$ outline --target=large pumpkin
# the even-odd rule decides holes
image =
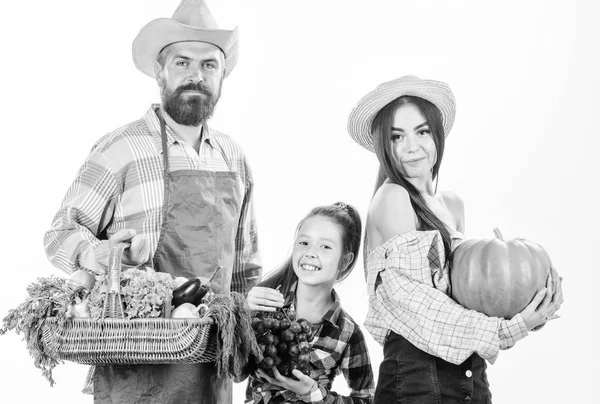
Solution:
[[[499,230],[494,228],[495,239],[476,239],[466,240],[454,250],[450,262],[450,270],[452,297],[464,307],[484,313],[489,316],[498,317],[509,319],[524,309],[531,301],[537,292],[545,287],[546,281],[551,271],[551,261],[545,250],[537,243],[520,238],[504,241]]]

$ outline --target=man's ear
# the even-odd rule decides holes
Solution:
[[[155,78],[160,88],[162,86],[162,82],[163,68],[157,59],[154,64],[154,70]]]

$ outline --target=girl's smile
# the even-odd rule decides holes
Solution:
[[[342,255],[342,227],[331,219],[324,216],[315,216],[307,219],[303,222],[298,232],[292,255],[292,259],[294,271],[302,283],[313,285],[329,284],[333,285],[337,277],[339,268],[340,259]]]
[[[313,265],[309,264],[305,264],[301,263],[300,266],[303,270],[311,272],[316,271],[320,271],[321,269],[320,267]]]

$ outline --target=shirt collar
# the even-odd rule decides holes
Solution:
[[[334,301],[333,305],[329,309],[322,318],[322,320],[328,322],[337,329],[338,327],[337,323],[342,309],[340,299],[334,288],[332,290],[332,297]],[[285,304],[287,305],[291,304],[292,308],[295,304],[296,297],[295,297],[297,286],[297,281],[291,287],[288,295],[286,299]]]
[[[162,152],[162,143],[161,138],[160,123],[157,112],[161,105],[156,103],[151,105],[144,116],[144,120],[152,135],[157,149]],[[168,125],[166,125],[167,141],[167,147],[170,147],[172,144],[180,141],[178,137]],[[204,125],[204,129],[202,135],[202,141],[207,143],[212,146],[210,130],[207,125]]]

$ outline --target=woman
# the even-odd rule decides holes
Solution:
[[[485,360],[494,363],[500,349],[510,348],[530,331],[544,324],[559,308],[563,300],[560,280],[554,270],[546,285],[523,311],[509,320],[494,318],[464,308],[449,298],[448,256],[460,241],[464,226],[464,208],[461,198],[450,192],[436,192],[436,180],[443,156],[445,140],[451,129],[455,115],[455,99],[448,85],[437,81],[420,79],[414,76],[406,76],[382,84],[362,98],[350,114],[348,128],[351,137],[365,148],[375,152],[380,163],[380,170],[374,194],[368,211],[364,254],[370,305],[365,325],[376,340],[385,347],[375,394],[375,403],[451,403],[466,402],[491,403]]]

